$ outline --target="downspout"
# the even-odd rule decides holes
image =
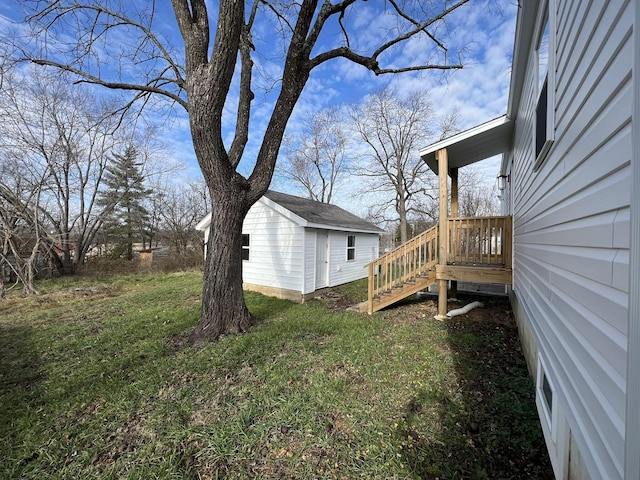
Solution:
[[[452,310],[447,313],[446,318],[450,318],[468,313],[471,310],[475,308],[480,308],[484,307],[484,304],[478,301],[473,301],[475,302],[470,303],[465,306],[458,309]]]

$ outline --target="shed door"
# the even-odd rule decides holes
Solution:
[[[322,288],[327,286],[328,262],[328,232],[319,231],[316,236],[316,271],[315,288],[317,289]]]

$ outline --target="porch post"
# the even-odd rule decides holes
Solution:
[[[459,217],[459,211],[458,202],[459,198],[458,191],[458,168],[450,168],[451,186],[451,217]]]
[[[436,151],[436,158],[438,162],[439,192],[439,239],[438,244],[439,248],[438,265],[446,265],[447,261],[448,245],[448,192],[447,188],[448,178],[448,156],[446,148]],[[447,280],[438,280],[438,313],[435,318],[441,320],[446,319],[447,307]]]
[[[451,184],[451,217],[459,217],[458,198],[458,168],[453,168],[450,170]],[[457,298],[457,290],[458,282],[452,280],[450,283],[450,292],[449,296],[452,298]],[[458,236],[454,234],[454,242],[459,242]]]

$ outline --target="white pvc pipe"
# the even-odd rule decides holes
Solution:
[[[474,308],[478,307],[482,307],[484,306],[481,302],[477,301],[475,301],[461,308],[449,311],[446,315],[448,319],[449,318],[467,313]]]

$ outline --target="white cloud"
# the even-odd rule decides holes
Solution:
[[[476,0],[472,5],[455,12],[448,18],[448,28],[456,40],[451,52],[461,45],[466,47],[466,61],[464,69],[452,73],[436,71],[377,77],[365,68],[342,59],[329,61],[313,71],[289,124],[289,131],[294,131],[309,111],[318,110],[336,103],[355,103],[365,95],[388,85],[401,92],[428,91],[436,113],[445,113],[455,107],[461,114],[462,128],[467,128],[506,113],[510,68],[517,7],[512,0]],[[272,23],[264,23],[256,34],[256,42],[267,47],[272,42],[271,50],[254,58],[258,72],[254,77],[258,85],[255,90],[256,97],[253,101],[250,138],[241,169],[246,173],[251,167],[267,124],[279,85],[275,79],[280,79],[282,58],[277,50]],[[377,1],[357,4],[345,17],[345,24],[356,29],[359,34],[352,39],[354,48],[364,51],[380,40],[380,33],[394,27],[390,16],[380,12],[381,6]],[[199,176],[186,115],[181,111],[176,111],[176,118],[163,136],[175,158],[184,161],[188,167],[186,171]],[[423,41],[412,40],[402,46],[392,64],[401,67],[422,59],[432,54],[431,46]],[[323,48],[334,48],[345,43],[336,21],[322,35],[316,52]],[[230,95],[225,107],[223,121],[229,125],[234,125],[238,101],[236,89]],[[18,14],[14,1],[0,5],[0,12],[12,19]],[[367,205],[357,205],[364,200],[348,198],[340,201],[362,214]],[[493,160],[481,165],[491,178],[496,176],[499,161]],[[175,24],[175,18],[160,19],[160,30],[166,34]],[[225,143],[229,146],[234,134],[229,128],[225,136]],[[275,87],[270,93],[260,92],[261,87]],[[0,17],[0,28],[5,31],[6,18]],[[165,9],[162,15],[172,15],[171,9]],[[501,12],[490,6],[497,4],[501,7]],[[177,46],[181,42],[177,38],[173,41]]]

